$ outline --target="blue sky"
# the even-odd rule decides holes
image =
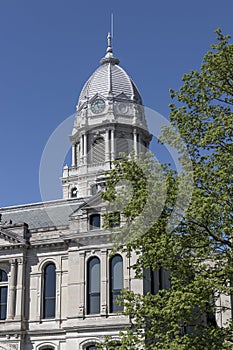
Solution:
[[[120,59],[121,65],[133,78],[140,90],[145,105],[166,116],[169,114],[169,88],[178,88],[181,84],[181,78],[184,73],[199,68],[204,54],[215,40],[214,29],[221,27],[224,33],[233,35],[233,0],[197,0],[193,1],[177,0],[114,1],[38,0],[1,0],[0,5],[0,114],[1,126],[0,149],[1,155],[0,190],[0,207],[24,203],[41,201],[38,176],[41,156],[46,143],[54,129],[64,120],[75,112],[75,106],[83,84],[94,70],[98,67],[100,58],[106,53],[106,35],[110,28],[110,14],[114,12],[114,35],[113,46],[115,55]]]

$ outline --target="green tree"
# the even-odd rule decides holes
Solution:
[[[133,266],[139,279],[144,277],[142,271],[155,271],[162,267],[169,272],[170,288],[163,288],[154,294],[149,292],[144,295],[137,294],[127,290],[123,291],[124,298],[125,314],[130,316],[131,327],[121,334],[122,346],[118,349],[172,349],[176,350],[217,349],[233,349],[233,327],[230,319],[231,303],[219,304],[220,296],[230,298],[232,292],[233,270],[232,232],[233,164],[232,160],[233,150],[232,142],[233,134],[233,44],[229,43],[230,36],[225,36],[217,29],[217,43],[211,46],[211,50],[205,55],[199,71],[193,71],[183,76],[183,84],[178,91],[171,90],[171,96],[175,102],[171,105],[170,122],[174,128],[164,127],[162,141],[178,149],[183,170],[180,174],[161,166],[147,155],[136,161],[132,159],[116,163],[115,169],[110,173],[107,190],[102,196],[124,214],[125,224],[113,232],[117,249],[125,250],[129,255],[135,251],[137,255],[137,261]],[[187,181],[192,175],[193,187],[187,186]],[[192,170],[188,165],[188,157],[192,160]],[[182,211],[182,202],[186,203],[186,211]],[[182,144],[186,145],[188,156],[184,148]],[[223,315],[222,324],[219,316]],[[180,224],[173,225],[174,220]]]

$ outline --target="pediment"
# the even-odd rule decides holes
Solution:
[[[20,236],[17,234],[8,229],[6,229],[2,227],[0,227],[0,246],[6,246],[25,245],[26,243],[25,239]]]
[[[98,207],[102,207],[104,203],[104,202],[99,193],[97,193],[97,194],[91,197],[85,204],[82,209],[82,210],[86,210],[91,209]]]
[[[99,93],[97,93],[92,97],[90,98],[89,102],[92,103],[95,99],[100,98],[105,100],[105,97]]]
[[[115,97],[117,98],[124,99],[125,101],[125,99],[129,100],[128,96],[123,92],[120,93],[120,94]]]
[[[70,216],[71,219],[83,214],[84,211],[89,211],[94,210],[97,208],[99,208],[105,206],[104,202],[100,196],[98,192],[96,195],[94,195],[84,203],[79,206]]]

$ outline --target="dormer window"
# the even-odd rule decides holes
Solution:
[[[100,214],[92,214],[90,217],[90,230],[100,229]]]
[[[95,184],[91,187],[91,194],[94,195],[98,193],[98,186],[99,185]]]

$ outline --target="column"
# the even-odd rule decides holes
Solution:
[[[142,150],[142,147],[141,138],[140,134],[137,135],[138,145],[138,153],[141,154],[139,153],[146,150]]]
[[[9,319],[13,319],[15,315],[16,296],[16,259],[14,259],[10,261],[11,265],[11,271],[9,283],[8,303],[7,312],[7,318]]]
[[[72,147],[72,166],[75,167],[77,165],[76,160],[77,159],[76,154],[76,144],[73,144]]]
[[[80,252],[79,255],[79,294],[80,298],[79,305],[79,317],[84,317],[85,313],[86,315],[85,308],[85,279],[84,281],[85,273],[85,252]]]
[[[111,161],[114,161],[115,157],[115,134],[113,128],[111,131]]]
[[[16,301],[17,299],[16,308],[16,314],[15,318],[19,320],[21,320],[23,316],[23,306],[24,302],[23,297],[24,297],[23,288],[23,284],[24,266],[23,259],[19,259],[17,260],[18,264],[17,283],[16,290]],[[29,279],[29,276],[28,277]]]
[[[105,315],[107,314],[107,310],[108,290],[108,278],[107,274],[108,268],[107,249],[103,249],[102,251],[101,249],[101,315]]]
[[[80,165],[80,141],[77,145],[76,143],[76,164],[79,165]]]
[[[83,141],[84,145],[83,146],[84,160],[84,164],[88,163],[87,162],[87,136],[85,133],[83,136]]]
[[[135,156],[137,157],[138,154],[137,149],[137,133],[135,128],[133,132],[134,147]]]
[[[109,130],[106,130],[105,135],[105,160],[107,163],[110,159],[109,140]]]
[[[82,164],[83,158],[83,135],[81,135],[80,140],[80,164]]]

